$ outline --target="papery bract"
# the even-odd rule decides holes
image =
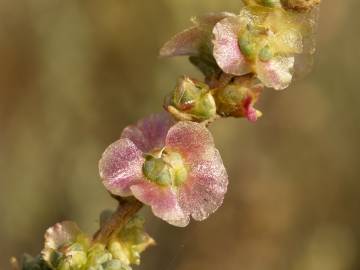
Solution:
[[[215,24],[219,21],[225,18],[235,16],[234,14],[226,12],[221,12],[217,13],[210,13],[203,16],[193,18],[192,20],[193,26],[177,34],[164,44],[160,51],[160,56],[164,57],[183,56],[189,56],[190,62],[203,72],[206,77],[210,77],[217,74],[221,71],[216,62],[213,56],[212,31]]]
[[[87,263],[87,250],[90,244],[90,240],[83,234],[75,223],[68,221],[56,224],[47,230],[45,234],[45,246],[42,252],[42,257],[48,264],[52,269],[70,270],[84,267]]]
[[[215,24],[219,21],[227,17],[235,16],[234,14],[226,12],[220,12],[218,13],[210,13],[203,16],[193,18],[192,20],[193,26],[177,34],[164,44],[160,51],[160,56],[165,57],[181,56],[185,55],[190,56],[197,56],[201,53],[201,49],[211,45],[211,32]]]
[[[154,214],[171,224],[178,226],[185,226],[189,223],[191,215],[195,220],[204,220],[221,205],[227,189],[228,179],[226,171],[219,154],[215,147],[211,133],[201,124],[185,121],[179,122],[170,127],[163,113],[141,121],[137,125],[126,129],[121,138],[105,151],[99,164],[100,174],[106,187],[114,194],[124,194],[128,192],[144,203],[151,206]],[[136,173],[130,173],[127,168],[122,165],[129,160],[142,160],[142,162],[131,163],[131,170]],[[148,136],[158,134],[158,144],[152,145],[148,140]],[[148,133],[143,132],[145,126],[153,132]],[[130,152],[130,159],[126,154]]]

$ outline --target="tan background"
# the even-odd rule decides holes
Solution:
[[[173,86],[178,76],[186,73],[195,76],[200,76],[184,59],[158,60],[157,52],[162,43],[174,33],[189,25],[188,20],[191,16],[209,11],[225,10],[237,12],[240,7],[240,0],[18,0],[0,0],[0,269],[8,269],[8,257],[26,251],[35,254],[41,249],[43,231],[58,220],[75,219],[85,231],[91,232],[96,229],[98,214],[102,209],[115,206],[100,183],[96,164],[104,148],[117,138],[124,127],[141,117],[161,109],[162,98]],[[360,269],[360,228],[359,205],[360,180],[359,159],[360,112],[359,71],[360,65],[359,0],[324,0],[318,37],[318,51],[313,72],[305,79],[297,82],[285,92],[266,91],[259,107],[265,115],[255,126],[243,120],[227,120],[216,123],[212,129],[230,176],[230,189],[222,208],[204,223],[192,223],[187,229],[174,228],[155,218],[146,210],[149,230],[158,241],[158,246],[145,253],[141,269],[154,270],[353,270]]]

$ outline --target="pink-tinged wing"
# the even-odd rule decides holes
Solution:
[[[146,118],[141,120],[135,125],[130,126],[124,129],[122,133],[121,138],[125,138],[131,140],[142,152],[147,153],[155,149],[162,149],[165,145],[165,141],[167,133],[170,128],[175,122],[168,113],[162,112],[164,113],[154,114]]]
[[[288,87],[292,80],[292,73],[294,65],[294,57],[275,57],[269,61],[265,62],[258,60],[256,64],[256,73],[258,78],[266,87],[273,88],[276,90],[282,90]]]
[[[203,160],[196,164],[192,165],[189,173],[189,177],[179,189],[179,198],[180,204],[184,211],[190,213],[195,220],[201,221],[205,219],[219,208],[222,204],[228,185],[228,176],[219,153],[215,148],[213,154],[205,160]]]
[[[316,51],[316,33],[318,24],[319,14],[319,7],[315,7],[310,12],[306,12],[297,14],[296,23],[302,26],[301,29],[303,48],[302,54],[296,56],[295,59],[294,75],[295,79],[299,79],[305,77],[311,70],[313,66],[314,59],[314,55]]]
[[[189,215],[187,215],[183,212],[178,203],[177,196],[176,192],[170,187],[162,187],[148,181],[143,181],[138,184],[131,187],[131,191],[136,198],[145,204],[151,206],[154,215],[162,219],[172,225],[180,227],[186,227],[189,223]]]
[[[192,164],[198,160],[204,159],[207,155],[211,154],[214,148],[214,143],[213,138],[209,130],[203,125],[198,123],[187,121],[180,121],[169,130],[166,140],[166,149],[176,152],[180,153],[186,164]]]
[[[115,195],[124,196],[132,196],[130,188],[133,184],[137,183],[143,179],[142,167],[144,163],[143,153],[139,150],[133,142],[128,139],[120,139],[108,147],[103,154],[99,164],[99,171],[104,185],[108,191]]]
[[[252,104],[250,104],[246,110],[246,115],[245,115],[247,119],[251,122],[256,122],[258,119],[258,113],[256,109],[254,108]]]
[[[210,42],[210,35],[215,24],[219,21],[227,17],[234,16],[234,14],[226,12],[219,12],[217,13],[210,13],[203,15],[205,16],[196,17],[192,19],[194,26],[187,29],[177,34],[173,37],[161,48],[160,52],[160,56],[164,57],[183,56],[196,56],[200,53],[199,50],[206,42]]]
[[[45,244],[43,249],[41,253],[42,258],[50,265],[52,265],[53,257],[55,251],[65,247],[74,243],[77,239],[81,232],[76,223],[69,221],[63,221],[65,222],[58,223],[48,229],[45,234]]]
[[[186,55],[190,56],[194,56],[198,54],[199,48],[203,42],[205,33],[198,26],[194,26],[183,31],[177,34],[164,44],[160,51],[160,56],[165,57],[182,56]]]
[[[241,25],[237,17],[229,17],[222,20],[216,24],[213,31],[214,37],[213,43],[214,47],[213,53],[217,63],[222,70],[226,73],[235,75],[239,76],[244,75],[252,71],[245,57],[242,53],[239,47],[238,42],[238,33],[240,29]]]
[[[65,222],[58,223],[48,229],[45,234],[45,249],[51,249],[55,250],[62,247],[73,243],[81,232],[79,228],[76,223],[69,221],[63,221]]]
[[[193,23],[198,25],[201,26],[209,27],[214,27],[216,23],[228,17],[235,17],[236,15],[232,13],[226,12],[211,12],[204,15],[193,18],[192,21]]]

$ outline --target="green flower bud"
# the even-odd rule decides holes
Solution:
[[[259,54],[259,58],[261,61],[266,62],[272,59],[273,58],[273,54],[270,47],[268,45],[264,46],[260,51]]]
[[[164,161],[168,164],[170,164],[170,165],[173,170],[173,183],[175,186],[179,186],[184,183],[184,182],[187,178],[187,169],[184,164],[183,160],[180,154],[175,152],[165,152],[163,156]]]
[[[129,256],[130,258],[130,253],[124,245],[117,239],[111,241],[108,247],[109,250],[113,256],[113,258],[117,259],[126,264],[126,265],[130,265],[130,261]]]
[[[147,157],[143,167],[143,172],[146,177],[151,181],[163,186],[168,186],[172,184],[173,180],[173,173],[174,175],[172,168],[165,163],[162,158],[157,158],[150,156],[148,157]]]
[[[90,248],[87,255],[88,265],[91,266],[95,267],[96,266],[101,265],[112,259],[112,255],[106,248],[103,244],[99,244],[97,243]]]
[[[120,260],[111,260],[104,264],[103,269],[106,270],[131,270],[131,268],[127,265],[123,264]]]
[[[218,114],[224,117],[244,117],[251,121],[254,121],[261,116],[261,112],[257,111],[253,107],[257,100],[263,87],[262,85],[257,84],[255,80],[245,80],[243,81],[238,81],[223,88],[217,89],[215,94],[215,98],[217,103],[218,110]]]
[[[239,37],[239,46],[241,51],[244,55],[250,59],[252,59],[255,57],[256,49],[256,45],[247,34],[245,34]]]
[[[111,253],[113,257],[113,260],[117,260],[121,261],[124,265],[124,270],[127,270],[126,265],[134,264],[139,265],[140,263],[140,256],[143,251],[149,246],[154,244],[154,240],[150,236],[144,232],[144,219],[136,215],[125,227],[118,235],[117,237],[111,240],[108,246],[108,249]]]
[[[148,155],[144,164],[143,168],[143,172],[147,179],[159,185],[164,186],[168,186],[172,185],[177,186],[181,185],[186,179],[187,175],[187,171],[184,165],[183,161],[181,157],[178,153],[172,152],[167,152],[162,150],[158,153],[154,155]]]
[[[65,248],[65,252],[64,252],[62,257],[60,257],[59,262],[59,264],[57,268],[60,270],[72,270],[81,269],[86,265],[87,261],[87,254],[84,250],[82,245],[78,243],[75,243],[69,246],[70,247]]]
[[[208,86],[205,84],[185,77],[180,79],[174,91],[166,98],[164,106],[173,116],[179,120],[187,120],[200,122],[213,119],[216,115],[216,105]]]

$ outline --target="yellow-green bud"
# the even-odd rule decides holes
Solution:
[[[103,269],[106,270],[131,270],[131,268],[127,265],[126,265],[119,260],[113,260],[109,261],[103,265]]]
[[[264,47],[260,49],[259,54],[259,59],[264,62],[266,62],[272,59],[273,58],[273,54],[271,48],[267,45],[265,46]]]
[[[239,45],[241,51],[247,58],[252,59],[254,58],[256,51],[256,47],[254,43],[248,35],[244,34],[245,35],[240,36],[238,41]]]
[[[237,82],[230,84],[223,88],[217,89],[215,95],[218,110],[218,114],[224,117],[244,117],[251,121],[254,121],[262,115],[260,111],[255,110],[253,107],[257,100],[263,87],[262,85],[258,84],[253,80],[245,80],[242,82]]]
[[[206,84],[185,77],[180,79],[174,91],[166,98],[164,106],[173,116],[179,120],[187,120],[200,122],[213,119],[216,115],[216,105],[209,88]]]
[[[187,175],[187,169],[186,169],[181,156],[178,153],[172,152],[161,151],[160,157],[152,155],[148,155],[145,162],[143,166],[143,172],[146,178],[150,181],[162,186],[171,186],[169,185],[177,186],[181,185],[186,179]]]
[[[62,270],[71,270],[82,269],[87,263],[87,254],[83,247],[84,246],[79,243],[75,243],[65,248],[64,247],[64,252],[62,256],[59,260],[59,264],[57,268],[57,269]]]

